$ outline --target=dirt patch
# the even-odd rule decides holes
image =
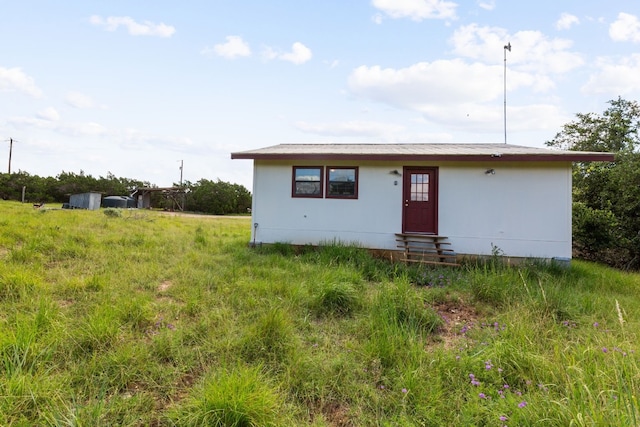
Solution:
[[[454,348],[460,340],[464,338],[467,330],[473,325],[478,323],[478,314],[476,308],[472,305],[466,304],[461,301],[449,301],[444,303],[436,304],[433,308],[443,320],[444,322],[439,332],[438,337],[442,344],[443,342],[446,349]]]
[[[354,425],[349,415],[349,411],[348,407],[334,401],[321,403],[317,402],[311,405],[312,422],[316,415],[317,414],[322,414],[322,417],[327,421],[329,426],[336,427],[350,427]]]
[[[74,301],[69,299],[66,299],[62,300],[58,300],[57,303],[60,308],[63,309],[67,308],[71,306],[76,302]]]
[[[164,292],[168,290],[172,286],[172,282],[167,280],[168,281],[163,281],[158,287],[158,292]]]

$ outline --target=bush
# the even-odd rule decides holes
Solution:
[[[596,252],[604,249],[610,247],[615,240],[615,231],[618,225],[616,217],[611,211],[607,210],[592,209],[585,204],[580,202],[573,203],[573,232],[574,244],[581,252],[585,257],[592,258],[596,256]]]
[[[102,212],[108,217],[122,217],[122,211],[116,208],[107,208]]]
[[[280,309],[271,309],[255,322],[253,326],[244,337],[241,343],[242,352],[246,360],[251,361],[262,361],[270,363],[279,363],[288,359],[294,347],[294,337],[293,328],[290,320],[284,311]]]
[[[427,334],[436,332],[443,323],[442,319],[438,315],[432,308],[427,306],[420,294],[408,281],[399,280],[397,284],[387,286],[378,296],[373,309],[375,318],[382,322],[394,325],[414,332],[418,334]]]
[[[267,377],[260,372],[259,368],[239,367],[230,372],[224,371],[216,372],[208,377],[200,389],[195,392],[185,406],[178,410],[172,417],[176,425],[187,426],[252,427],[273,426],[280,425],[279,413],[282,404],[279,397],[278,391],[270,382]]]
[[[316,312],[321,315],[329,314],[346,315],[350,314],[361,306],[360,296],[357,290],[350,283],[341,282],[337,283],[330,283],[321,285],[315,298],[313,307]]]

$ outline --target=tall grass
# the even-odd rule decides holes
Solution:
[[[196,425],[348,426],[409,425],[547,425],[552,426],[639,425],[640,415],[637,399],[640,382],[637,329],[640,325],[640,276],[574,260],[570,270],[539,262],[507,267],[496,257],[488,262],[449,269],[388,263],[355,246],[330,241],[316,248],[296,248],[285,243],[250,249],[250,219],[168,217],[155,212],[122,212],[118,215],[72,210],[35,210],[19,203],[0,202],[0,425],[92,426],[97,425],[159,426]]]

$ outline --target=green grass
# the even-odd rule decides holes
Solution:
[[[33,210],[30,205],[0,201],[0,426],[91,426],[363,426],[540,425],[551,426],[636,425],[640,424],[638,346],[640,275],[573,260],[571,270],[536,262],[510,268],[495,260],[454,269],[430,268],[387,263],[354,246],[328,242],[318,247],[297,249],[285,244],[249,249],[251,219],[165,216],[158,212],[126,211]]]

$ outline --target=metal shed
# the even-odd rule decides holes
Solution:
[[[96,210],[100,208],[102,193],[94,192],[89,192],[87,193],[75,194],[70,196],[69,207],[73,209],[81,209]]]

